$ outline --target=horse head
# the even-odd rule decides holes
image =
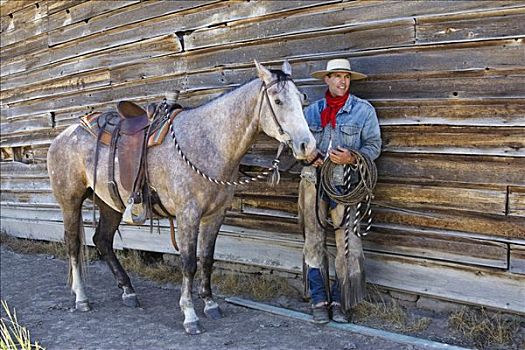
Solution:
[[[302,107],[304,98],[304,94],[300,92],[291,78],[291,65],[285,60],[281,70],[269,70],[255,60],[255,64],[258,72],[259,77],[263,82],[262,86],[258,112],[260,117],[259,122],[260,129],[270,136],[287,145],[291,148],[296,159],[304,159],[316,149],[316,142],[308,127],[304,116]]]

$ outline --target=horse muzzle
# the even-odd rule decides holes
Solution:
[[[301,160],[307,159],[308,155],[309,155],[316,150],[316,143],[314,138],[311,134],[310,137],[298,140],[291,142],[291,147],[293,154],[296,159]]]

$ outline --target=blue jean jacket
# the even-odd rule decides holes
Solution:
[[[318,149],[325,155],[329,148],[336,148],[340,146],[347,149],[352,149],[358,151],[373,160],[377,159],[381,150],[381,137],[379,124],[374,107],[369,102],[358,97],[350,94],[345,104],[339,111],[336,117],[336,125],[335,129],[329,124],[324,128],[321,127],[321,111],[326,107],[326,99],[324,98],[313,103],[304,110],[305,116],[310,129],[316,140]]]

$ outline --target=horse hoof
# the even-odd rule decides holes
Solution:
[[[88,300],[84,300],[86,301],[77,301],[75,306],[76,310],[83,312],[86,312],[91,310],[90,304],[89,304]]]
[[[137,294],[123,294],[122,297],[123,302],[126,306],[135,308],[140,306],[138,299],[136,295]]]
[[[204,311],[205,315],[209,318],[215,320],[222,318],[222,314],[220,309],[217,305],[216,307],[209,308],[205,308]]]
[[[196,335],[205,332],[205,329],[201,326],[199,321],[193,321],[195,322],[184,323],[184,328],[186,333],[190,335]]]

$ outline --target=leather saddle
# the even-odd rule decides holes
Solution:
[[[128,191],[132,191],[134,182],[140,170],[141,156],[142,158],[147,128],[151,125],[146,111],[134,103],[129,101],[122,101],[117,104],[117,110],[120,117],[120,126],[119,135],[117,143],[117,148],[118,164],[120,176],[120,181],[123,187]]]
[[[173,103],[166,109],[164,114],[159,112],[160,105],[154,104],[148,105],[147,111],[138,105],[130,101],[122,101],[117,104],[117,110],[104,113],[94,112],[81,118],[81,126],[97,138],[97,152],[96,156],[98,160],[98,150],[101,145],[109,146],[108,172],[109,190],[114,201],[121,209],[125,209],[131,202],[135,204],[144,202],[145,192],[149,192],[149,189],[145,189],[147,181],[147,165],[146,158],[148,148],[161,144],[168,132],[169,124],[182,109],[179,104]],[[115,167],[118,167],[120,183],[125,190],[131,193],[131,197],[126,201],[128,205],[121,199],[115,180]]]

